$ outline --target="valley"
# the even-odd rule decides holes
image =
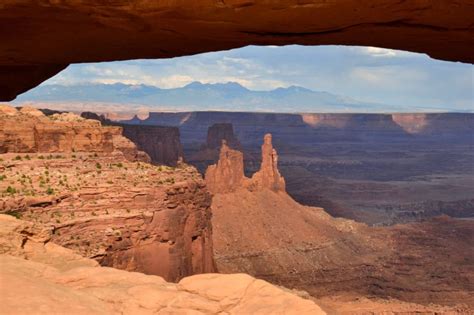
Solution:
[[[172,126],[131,126],[88,114],[89,119],[73,114],[42,111],[26,107],[18,109],[3,105],[0,109],[1,191],[0,201],[1,211],[0,223],[4,232],[0,237],[1,265],[16,271],[7,275],[12,283],[20,281],[21,270],[42,270],[44,264],[60,270],[45,274],[35,271],[34,283],[49,283],[45,288],[66,284],[68,294],[76,294],[78,289],[102,309],[123,309],[123,293],[113,296],[84,288],[102,285],[101,292],[120,292],[124,286],[133,291],[145,283],[154,285],[142,292],[158,297],[141,303],[139,297],[132,295],[128,311],[146,302],[145,313],[159,312],[174,314],[176,308],[198,309],[208,314],[217,314],[228,307],[231,313],[252,312],[258,300],[262,314],[277,313],[282,304],[272,304],[272,297],[285,297],[293,310],[300,309],[302,314],[366,314],[369,309],[375,314],[438,313],[467,314],[473,307],[474,257],[469,249],[474,239],[474,222],[437,214],[435,218],[423,217],[424,221],[378,228],[344,218],[334,218],[322,207],[302,205],[288,193],[298,172],[285,176],[291,146],[270,134],[257,138],[260,129],[250,137],[237,136],[230,123],[222,123],[210,128],[205,143],[193,142],[198,149],[186,158],[188,143],[183,141],[184,160],[178,155],[168,166],[156,161],[163,147],[147,144],[162,143],[171,152],[180,152],[166,138],[176,133]],[[221,281],[235,281],[235,288],[243,287],[254,296],[217,307],[214,303],[235,293],[205,293]],[[119,287],[102,272],[89,270],[90,276],[84,276],[81,266],[95,268],[114,267],[109,276],[123,279]],[[358,197],[354,182],[361,184],[353,170],[353,178],[341,188]],[[179,284],[158,284],[143,274],[160,277]],[[268,292],[269,300],[263,299],[253,286],[258,284]],[[67,277],[83,280],[79,288],[70,283]],[[136,280],[124,271],[144,273]],[[195,294],[187,304],[181,304],[187,293]],[[323,155],[313,163],[320,163],[329,155]],[[135,132],[126,139],[128,127]],[[373,175],[370,180],[378,182],[382,179]],[[328,174],[316,169],[322,178]],[[304,187],[311,187],[313,182],[307,181]],[[245,146],[250,138],[254,146]],[[234,292],[242,297],[250,293]],[[197,170],[205,167],[204,176]],[[60,274],[65,267],[68,276]],[[149,138],[142,136],[151,130]],[[203,273],[202,278],[192,278]]]
[[[137,125],[157,125],[178,127],[186,161],[195,166],[203,175],[207,166],[217,161],[218,154],[216,146],[207,144],[208,129],[215,124],[229,124],[226,139],[238,144],[237,149],[244,150],[245,174],[255,173],[259,166],[259,141],[266,132],[273,134],[280,158],[279,167],[287,182],[287,191],[297,201],[306,205],[324,207],[331,215],[353,219],[373,225],[387,225],[421,220],[444,214],[465,219],[474,216],[474,194],[472,188],[474,184],[474,115],[458,113],[420,114],[292,114],[213,112],[183,112],[179,113],[150,113],[147,119],[134,118],[121,123]]]

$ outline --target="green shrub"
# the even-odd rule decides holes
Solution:
[[[96,168],[99,169],[103,168],[102,167],[101,164],[97,162],[96,164]]]
[[[46,191],[46,194],[50,195],[54,194],[54,189],[50,187],[48,187]]]
[[[10,215],[18,219],[21,219],[22,215],[19,211],[16,211],[13,210],[5,212],[6,215]]]
[[[22,160],[22,157],[18,155],[13,159],[16,160]]]
[[[5,191],[6,193],[10,194],[14,195],[13,194],[17,193],[17,192],[16,188],[12,187],[13,186],[8,186]]]

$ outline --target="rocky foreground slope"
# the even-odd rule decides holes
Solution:
[[[420,224],[400,225],[389,228],[373,228],[350,220],[333,218],[320,208],[302,206],[286,194],[283,179],[278,172],[276,152],[271,144],[271,135],[266,135],[262,150],[262,162],[260,170],[250,178],[243,176],[243,154],[223,145],[218,163],[208,168],[206,178],[210,191],[214,194],[212,204],[213,243],[217,270],[224,273],[243,272],[284,286],[307,290],[312,296],[329,300],[329,307],[342,312],[342,306],[352,299],[358,301],[360,297],[392,298],[427,305],[431,303],[454,307],[443,310],[462,313],[474,307],[474,255],[471,248],[474,237],[474,226],[472,221],[464,221],[442,218]],[[430,312],[436,309],[418,305],[410,311]],[[393,307],[384,309],[401,311],[400,303]],[[358,303],[353,303],[354,309],[358,309]]]
[[[131,158],[130,151],[138,152],[136,146],[121,135],[119,127],[102,127],[97,120],[85,120],[73,114],[46,117],[37,111],[18,111],[10,107],[4,107],[0,114],[0,140],[0,147],[9,151],[29,153],[6,153],[1,155],[0,166],[0,212],[12,214],[18,217],[47,226],[52,232],[51,240],[55,243],[71,249],[85,257],[96,259],[101,265],[162,276],[169,281],[175,281],[192,274],[215,271],[212,255],[210,196],[200,175],[193,167],[183,165],[179,168],[151,165]],[[113,145],[116,137],[130,144],[126,153]],[[39,127],[55,131],[51,135],[38,132]],[[65,116],[75,119],[73,123],[60,120]],[[115,130],[118,134],[110,135],[108,130]],[[48,145],[35,145],[47,141]]]
[[[301,298],[287,290],[272,285],[244,274],[223,275],[215,274],[205,274],[184,278],[178,283],[168,283],[161,277],[97,266],[95,261],[81,257],[72,251],[51,243],[49,230],[44,230],[40,225],[18,220],[10,216],[0,215],[0,274],[2,314],[235,314],[327,314],[311,300]]]

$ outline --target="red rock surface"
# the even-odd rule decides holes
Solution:
[[[284,179],[280,174],[278,170],[278,155],[272,144],[272,138],[271,134],[266,134],[262,146],[262,160],[259,172],[254,173],[251,179],[245,177],[244,173],[243,154],[236,150],[230,149],[225,140],[222,143],[219,159],[218,163],[208,167],[205,176],[206,181],[209,191],[213,193],[224,193],[233,192],[239,189],[244,188],[254,191],[266,189],[274,191],[285,191],[285,183]]]
[[[260,170],[252,175],[251,183],[252,189],[269,189],[273,191],[285,191],[285,182],[284,178],[280,174],[278,168],[278,156],[276,151],[273,147],[272,142],[272,138],[271,134],[266,134],[264,137],[264,142],[261,147],[262,155]]]
[[[115,151],[121,151],[126,158],[132,161],[136,160],[149,161],[149,157],[144,152],[140,152],[134,144],[122,135],[122,127],[102,126],[100,122],[86,119],[71,113],[55,114],[47,116],[37,109],[25,107],[19,110],[6,105],[0,105],[0,153],[16,152],[21,153],[33,153],[37,152],[44,153],[81,152],[111,153]]]
[[[220,151],[218,163],[208,167],[205,176],[207,187],[211,193],[224,193],[231,192],[248,185],[249,179],[244,176],[243,154],[241,152],[229,148],[224,139]]]
[[[0,49],[0,100],[9,100],[40,83],[72,63],[148,58],[165,58],[252,45],[281,45],[292,44],[315,45],[355,45],[384,47],[426,53],[435,58],[468,62],[474,62],[472,51],[474,45],[472,24],[473,6],[470,1],[410,1],[380,0],[376,2],[366,1],[299,1],[295,0],[273,1],[254,0],[250,1],[233,0],[229,1],[199,1],[187,0],[130,2],[123,0],[109,2],[79,1],[58,2],[48,1],[26,3],[19,0],[3,0],[0,9],[0,28],[2,32],[2,45]]]
[[[121,127],[103,127],[97,120],[86,120],[74,114],[58,114],[47,117],[37,110],[23,108],[21,112],[11,107],[2,107],[0,118],[2,128],[0,148],[7,152],[0,155],[0,212],[12,214],[50,227],[53,233],[51,240],[89,258],[94,258],[103,265],[163,276],[172,282],[193,274],[214,271],[212,252],[212,230],[210,218],[210,196],[200,175],[193,167],[183,164],[178,168],[159,166],[127,159],[129,155],[138,154],[134,144],[121,135]]]
[[[347,307],[334,301],[346,301],[362,313],[371,307],[381,313],[424,312],[430,314],[445,307],[447,312],[462,314],[474,306],[472,286],[474,282],[474,255],[470,249],[474,234],[474,222],[444,218],[422,223],[382,228],[373,228],[350,220],[333,218],[320,208],[302,206],[286,194],[278,172],[270,137],[266,135],[266,140],[262,148],[262,169],[250,179],[244,177],[241,171],[242,154],[225,146],[221,150],[221,160],[215,165],[210,167],[206,175],[210,191],[214,194],[212,204],[213,243],[217,270],[225,273],[244,272],[265,280],[291,288],[304,289],[315,297],[328,300],[328,306],[335,312],[350,313]],[[406,302],[393,301],[380,308],[376,299],[398,299]],[[360,297],[375,298],[375,301],[359,301]],[[440,305],[434,307],[426,306],[433,302]],[[256,176],[259,180],[251,184]],[[229,178],[241,179],[230,181]],[[409,305],[419,303],[424,305]]]
[[[243,274],[226,275],[212,274],[198,275],[182,279],[178,284],[168,283],[159,277],[124,271],[111,268],[98,267],[95,261],[81,257],[70,250],[49,242],[49,231],[44,231],[40,225],[18,220],[12,217],[0,215],[0,282],[2,286],[2,298],[2,314],[186,314],[303,314],[322,315],[326,313],[311,300],[302,298],[287,289],[279,288],[268,283]]]
[[[118,123],[92,112],[83,112],[80,116],[89,119],[99,120],[103,125],[112,126],[118,126],[122,128],[123,132],[123,136],[131,141],[141,150],[149,155],[152,163],[158,164],[162,164],[170,166],[177,166],[178,162],[183,160],[183,151],[180,139],[180,133],[179,128],[166,126],[140,125],[122,124]]]
[[[193,274],[214,271],[212,248],[210,212],[209,208],[211,199],[199,174],[194,168],[185,165],[178,169],[137,162],[129,162],[120,155],[99,154],[95,155],[78,152],[44,157],[39,154],[1,154],[0,171],[5,177],[0,183],[0,208],[2,213],[11,213],[30,221],[50,226],[53,232],[52,241],[75,251],[83,256],[96,259],[101,265],[159,275],[172,282]]]

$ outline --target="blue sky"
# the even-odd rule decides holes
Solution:
[[[167,88],[181,87],[196,80],[203,83],[236,82],[252,90],[270,90],[275,88],[296,85],[319,91],[325,91],[363,101],[392,105],[409,106],[440,107],[456,110],[468,110],[474,108],[474,65],[430,59],[427,55],[370,47],[324,46],[293,46],[280,47],[272,46],[250,46],[238,49],[169,59],[140,60],[100,63],[78,64],[72,65],[43,84],[111,83],[144,84]]]

